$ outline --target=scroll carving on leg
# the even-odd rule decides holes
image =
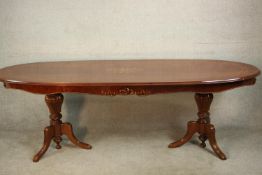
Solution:
[[[199,137],[200,141],[201,141],[200,146],[204,148],[206,147],[205,141],[208,140],[213,150],[220,159],[225,160],[226,160],[226,157],[219,147],[216,141],[215,134],[215,129],[214,125],[210,124],[210,115],[209,111],[211,104],[213,100],[213,94],[209,93],[210,94],[203,94],[197,93],[195,94],[195,98],[198,108],[198,120],[196,121],[192,121],[188,122],[188,126],[187,131],[184,137],[181,139],[177,141],[170,144],[169,143],[169,148],[175,148],[181,146],[190,140],[195,133],[199,133]]]
[[[72,143],[82,148],[87,149],[92,149],[91,145],[81,142],[75,137],[73,132],[72,125],[69,123],[62,123],[61,119],[62,117],[61,112],[61,108],[63,101],[64,98],[62,94],[53,94],[49,95],[46,95],[45,100],[50,112],[50,126],[46,127],[44,131],[44,142],[42,147],[38,153],[34,156],[33,161],[37,163],[40,159],[42,157],[49,147],[52,140],[56,143],[56,149],[61,149],[61,147],[62,135],[66,135]]]

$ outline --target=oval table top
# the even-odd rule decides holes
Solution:
[[[210,85],[237,82],[253,79],[260,74],[260,70],[254,66],[245,63],[217,60],[188,60],[183,60],[100,60],[78,61],[43,62],[17,65],[0,69],[0,80],[8,87],[15,86],[18,90],[20,86],[24,85],[33,86],[41,86],[64,87],[70,86],[77,87],[81,86],[85,87],[90,86],[126,86],[171,85]]]

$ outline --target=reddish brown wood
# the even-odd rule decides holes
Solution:
[[[255,67],[244,63],[216,60],[126,60],[116,61],[109,60],[105,61],[83,61],[49,62],[25,64],[8,67],[0,70],[0,81],[4,82],[5,86],[8,88],[21,89],[29,92],[45,94],[68,92],[77,92],[107,95],[119,95],[135,94],[142,95],[146,94],[167,93],[181,91],[191,91],[198,92],[200,91],[217,92],[245,85],[256,77],[261,72]]]
[[[44,131],[44,142],[42,148],[35,156],[33,160],[37,162],[47,150],[52,140],[56,143],[56,148],[61,149],[61,137],[64,133],[74,144],[86,149],[91,149],[90,145],[78,141],[74,135],[71,124],[61,122],[61,106],[63,101],[63,97],[61,93],[85,93],[101,95],[148,95],[162,93],[187,92],[195,92],[199,111],[198,115],[199,117],[198,121],[194,121],[188,122],[188,129],[186,135],[180,140],[169,145],[169,147],[177,147],[182,145],[189,141],[196,132],[200,133],[201,146],[206,147],[205,141],[208,139],[211,146],[215,153],[222,159],[227,159],[216,143],[214,126],[210,124],[209,114],[209,110],[213,97],[212,93],[219,92],[239,87],[256,84],[256,76],[260,75],[260,70],[252,65],[236,62],[216,60],[164,60],[138,60],[114,61],[110,60],[104,61],[75,61],[53,62],[35,63],[11,66],[6,68],[0,69],[0,80],[6,88],[18,89],[33,93],[43,94],[47,94],[46,101],[51,114],[50,126],[46,127]]]
[[[50,112],[50,126],[46,127],[44,131],[44,142],[42,147],[38,153],[34,156],[33,160],[34,162],[38,162],[43,155],[47,150],[50,145],[52,138],[56,145],[56,149],[61,149],[61,145],[60,144],[62,140],[61,136],[64,135],[68,137],[71,142],[80,147],[86,149],[91,149],[91,145],[78,141],[76,137],[74,136],[72,126],[70,123],[62,123],[61,119],[62,117],[61,113],[61,108],[63,101],[64,98],[62,94],[52,94],[50,95],[46,95],[45,100]]]
[[[162,94],[166,93],[185,92],[204,92],[202,93],[211,92],[221,92],[227,90],[233,89],[238,87],[251,85],[255,84],[256,80],[255,78],[251,79],[235,82],[216,84],[196,85],[143,85],[136,86],[138,85],[122,86],[66,86],[47,86],[19,84],[6,84],[7,89],[8,88],[24,90],[29,92],[45,94],[60,93],[68,92],[73,93],[73,92],[78,93],[84,93],[100,95],[107,95],[111,96],[120,95],[145,95]]]
[[[204,148],[205,147],[206,147],[205,141],[208,139],[211,146],[213,150],[221,160],[226,160],[226,157],[219,147],[216,141],[215,134],[215,127],[211,124],[210,123],[210,115],[209,111],[213,98],[213,94],[208,93],[204,94],[196,93],[195,98],[198,108],[198,115],[199,119],[195,122],[196,121],[192,121],[188,122],[187,132],[183,138],[177,141],[170,144],[169,143],[169,148],[175,148],[180,146],[184,144],[190,140],[195,133],[199,133],[200,134],[199,138],[201,141],[200,146]]]

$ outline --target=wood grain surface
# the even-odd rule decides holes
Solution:
[[[0,69],[0,81],[4,82],[6,87],[26,90],[30,92],[41,93],[74,92],[78,92],[77,88],[82,87],[86,88],[99,87],[116,87],[123,86],[127,88],[130,86],[164,86],[169,85],[174,86],[217,85],[228,83],[240,83],[240,82],[253,79],[260,74],[260,70],[252,65],[236,62],[216,60],[109,60],[97,61],[74,61],[52,62],[32,63],[12,66]],[[125,93],[133,93],[128,88],[123,91],[130,91]],[[80,92],[89,92],[90,90],[80,90]],[[43,89],[43,87],[48,89]]]

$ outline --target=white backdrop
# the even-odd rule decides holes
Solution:
[[[64,0],[0,0],[0,67],[23,63],[45,61],[68,60],[113,59],[144,59],[163,58],[167,59],[184,58],[220,59],[245,62],[255,65],[262,70],[262,0],[145,0],[80,0],[76,1]],[[77,135],[90,135],[101,132],[126,133],[141,131],[155,131],[163,129],[185,128],[187,121],[196,118],[196,106],[193,100],[193,93],[179,93],[167,95],[157,95],[145,97],[130,96],[126,97],[105,97],[82,94],[66,94],[63,109],[64,121],[72,122]],[[211,108],[211,119],[216,126],[218,132],[228,130],[232,127],[251,129],[261,129],[262,115],[262,79],[260,76],[255,86],[242,88],[215,95],[213,104]],[[0,130],[15,131],[23,131],[27,130],[42,133],[42,129],[48,124],[48,111],[42,95],[35,95],[21,91],[9,90],[0,87]]]

